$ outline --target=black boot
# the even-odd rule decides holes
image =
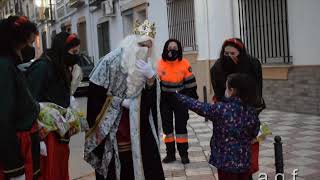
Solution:
[[[178,150],[179,152],[179,156],[180,154],[182,164],[186,164],[190,163],[190,161],[188,157],[188,143],[177,143]]]
[[[174,161],[176,161],[176,159],[175,155],[170,155],[166,154],[168,155],[161,161],[164,163],[170,163]]]
[[[189,156],[181,156],[181,160],[182,164],[186,164],[190,163],[190,161],[188,157]]]
[[[175,161],[176,161],[175,150],[175,142],[171,142],[169,143],[165,143],[166,145],[167,156],[161,161],[164,163],[169,163]]]
[[[252,173],[249,177],[249,180],[253,180],[253,178]]]

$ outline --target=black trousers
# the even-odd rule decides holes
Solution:
[[[120,179],[123,180],[134,180],[133,162],[132,159],[132,152],[130,151],[126,151],[128,152],[120,152],[119,155],[121,166],[121,170]],[[107,179],[106,179],[101,175],[96,172],[96,180],[117,180],[116,179],[115,161],[114,158],[113,158],[108,168],[108,174]]]
[[[188,154],[187,149],[188,151],[187,132],[187,122],[189,118],[188,109],[181,104],[181,103],[177,101],[174,95],[175,94],[162,93],[161,96],[161,100],[160,104],[162,121],[163,131],[164,134],[167,135],[173,134],[175,130],[177,146],[180,156],[185,156]],[[167,154],[175,154],[175,142],[166,142],[165,140],[167,150]],[[179,136],[182,137],[186,138],[186,141],[179,141]],[[175,128],[173,125],[173,117],[175,117]]]
[[[251,175],[250,173],[249,180],[253,180],[253,178],[252,173]]]

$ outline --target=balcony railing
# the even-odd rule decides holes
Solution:
[[[69,0],[69,3],[68,4],[70,8],[78,8],[84,5],[85,3],[85,1],[83,0]]]
[[[103,0],[89,0],[89,6],[99,6]]]
[[[196,51],[197,49],[195,31],[195,23],[194,4],[194,0],[167,0],[168,25],[169,33],[170,38],[174,38],[179,40],[181,43],[183,47],[184,51]]]
[[[247,47],[248,52],[252,55],[261,59],[262,63],[275,64],[281,63],[282,64],[288,64],[292,63],[290,54],[289,41],[289,37],[287,7],[287,0],[238,0],[239,6],[239,11],[240,31],[241,37]]]

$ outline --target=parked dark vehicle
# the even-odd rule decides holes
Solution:
[[[74,95],[75,97],[86,96],[87,94],[89,83],[89,76],[91,72],[94,67],[94,64],[90,57],[85,54],[80,54],[80,60],[78,64],[81,68],[83,72],[83,79],[80,85],[77,89]]]

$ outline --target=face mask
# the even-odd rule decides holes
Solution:
[[[236,66],[237,66],[231,58],[230,56],[224,56],[222,60],[222,67],[225,72],[231,73],[235,73],[236,71]]]
[[[225,91],[225,96],[226,98],[230,98],[230,93],[229,95],[227,88]]]
[[[72,66],[76,64],[80,61],[80,57],[79,55],[69,54],[71,53],[66,53],[64,57],[65,60],[64,61],[67,66]]]
[[[23,60],[24,63],[28,62],[33,59],[34,59],[35,55],[35,48],[30,46],[27,46],[21,50],[21,53]]]
[[[167,55],[167,60],[172,61],[176,60],[178,58],[179,54],[177,50],[169,50],[169,51]]]
[[[148,48],[146,47],[139,47],[138,51],[136,52],[136,56],[137,60],[146,60],[147,56],[147,54]]]

